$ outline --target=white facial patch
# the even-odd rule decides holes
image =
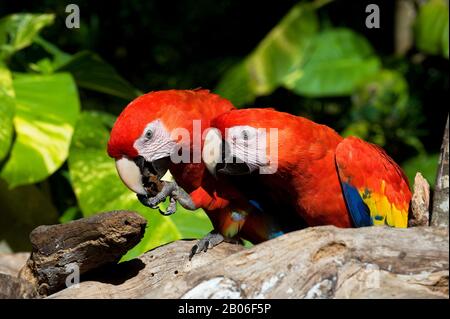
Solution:
[[[226,140],[230,148],[230,154],[248,165],[251,171],[253,171],[261,167],[268,165],[269,162],[267,158],[267,147],[266,130],[262,128],[257,129],[251,126],[235,126],[226,130]]]
[[[164,126],[160,120],[155,120],[147,125],[143,131],[141,136],[136,140],[133,146],[138,152],[138,154],[144,157],[147,162],[152,162],[158,159],[166,157],[171,155],[174,150],[176,146],[176,142],[172,140],[169,132]]]
[[[222,136],[219,130],[215,128],[210,128],[207,132],[205,138],[202,151],[202,159],[206,167],[211,174],[215,176],[215,168],[221,161],[222,143]]]

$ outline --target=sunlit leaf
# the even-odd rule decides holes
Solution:
[[[141,93],[136,89],[127,81],[121,77],[113,67],[104,61],[97,55],[91,52],[85,51],[76,54],[67,62],[59,67],[58,71],[65,71],[69,72],[73,75],[76,82],[80,87],[116,96],[129,100],[136,98]]]
[[[69,167],[72,184],[84,217],[101,212],[113,210],[129,210],[138,212],[148,220],[148,226],[143,240],[127,254],[126,259],[130,259],[148,250],[163,244],[182,238],[189,238],[202,237],[212,229],[210,221],[202,211],[191,212],[180,209],[173,215],[169,217],[162,216],[155,210],[150,209],[140,204],[136,197],[121,181],[116,171],[113,159],[109,158],[106,152],[106,146],[110,129],[115,119],[110,114],[95,112],[83,112],[74,135],[69,158]]]
[[[417,48],[426,53],[436,55],[441,54],[448,57],[448,39],[449,17],[449,11],[448,4],[443,0],[430,0],[420,6],[415,26],[415,39]]]
[[[50,14],[36,14],[25,13],[21,14],[12,14],[0,19],[0,59],[4,59],[9,57],[15,52],[29,46],[33,41],[36,36],[41,30],[43,28],[53,23],[54,15]]]
[[[308,57],[301,66],[293,71],[286,80],[286,87],[301,95],[312,97],[339,96],[351,94],[356,87],[367,77],[377,73],[380,67],[380,61],[375,55],[368,41],[363,37],[348,29],[339,28],[324,31],[314,37],[308,49],[308,53],[305,53]]]
[[[15,107],[14,98],[14,91],[12,87],[12,79],[10,71],[5,67],[0,64],[0,162],[4,159],[8,152],[10,148],[13,137],[13,119]]]
[[[74,127],[80,108],[76,86],[70,74],[61,73],[52,75],[14,75],[13,84],[15,95],[16,113],[14,119],[14,126],[17,136],[13,145],[10,156],[3,169],[0,176],[6,180],[11,187],[38,182],[46,178],[57,170],[66,159]]]
[[[291,9],[288,13],[267,35],[256,48],[243,62],[239,63],[228,71],[218,85],[216,89],[217,93],[229,99],[236,105],[241,105],[250,102],[257,96],[269,94],[278,86],[282,83],[286,75],[294,68],[303,62],[305,51],[312,37],[318,31],[318,19],[315,12],[316,6],[311,3],[300,3]]]

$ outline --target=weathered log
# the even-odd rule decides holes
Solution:
[[[441,149],[440,157],[433,198],[433,205],[431,219],[431,226],[449,226],[449,118],[447,117],[446,127],[442,144]]]
[[[0,273],[0,299],[20,299],[39,298],[38,294],[34,286],[29,282],[23,279],[18,278],[7,274]]]
[[[427,181],[420,172],[417,172],[414,180],[413,193],[411,204],[412,217],[408,222],[408,227],[417,226],[429,226],[429,218],[430,212],[429,208],[430,202],[430,187]]]
[[[385,227],[369,227],[354,229],[341,229],[329,226],[311,228],[290,233],[247,249],[239,246],[223,243],[207,252],[195,256],[191,261],[187,260],[192,241],[178,241],[155,249],[130,262],[113,266],[100,280],[95,278],[49,296],[49,298],[448,298],[449,254],[448,228],[430,227],[417,227],[406,229],[397,229]]]
[[[105,213],[59,225],[40,226],[31,232],[30,237],[32,248],[32,253],[25,266],[19,274],[20,278],[27,280],[33,284],[41,295],[52,293],[64,287],[67,277],[76,271],[81,275],[89,271],[110,263],[117,263],[121,256],[140,241],[145,231],[146,220],[136,213],[127,211],[116,211]]]
[[[17,277],[20,270],[25,264],[30,255],[30,253],[2,253],[4,254],[0,254],[0,273],[6,274],[12,276]]]

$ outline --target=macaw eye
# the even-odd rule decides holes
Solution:
[[[153,132],[151,130],[147,130],[145,134],[146,139],[151,139],[153,135]]]

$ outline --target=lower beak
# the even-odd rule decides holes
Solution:
[[[221,164],[216,165],[216,171],[217,173],[221,173],[227,175],[246,175],[251,173],[251,170],[249,166],[244,162],[238,158],[234,156],[232,157],[224,158]]]
[[[137,194],[146,195],[147,193],[143,186],[141,170],[135,161],[129,159],[125,157],[123,157],[116,161],[116,168],[118,172],[119,176],[125,185],[131,190]]]
[[[202,152],[202,158],[205,165],[211,174],[217,177],[217,173],[221,173],[227,175],[243,175],[250,174],[252,170],[250,168],[244,161],[240,160],[231,154],[231,150],[228,142],[222,139],[222,136],[219,130],[215,128],[210,128],[205,137],[205,140]]]
[[[246,175],[251,173],[251,169],[244,161],[237,157],[231,154],[229,143],[223,140],[221,156],[222,154],[221,163],[216,166],[216,174],[221,173],[227,175]]]

